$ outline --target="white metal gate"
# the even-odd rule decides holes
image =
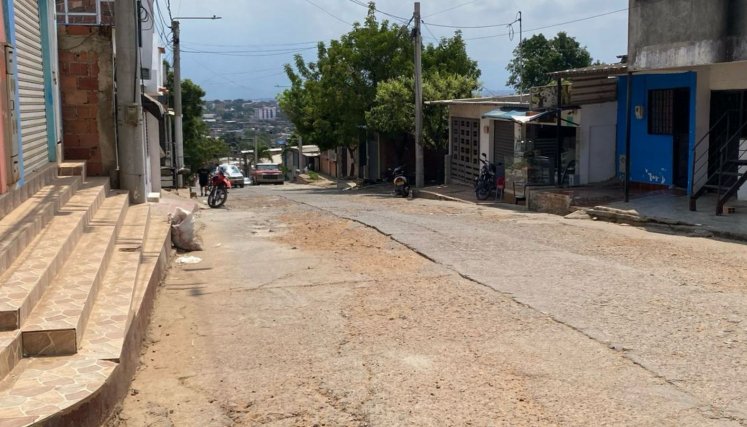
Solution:
[[[20,130],[22,139],[24,172],[27,174],[45,165],[49,160],[43,67],[41,30],[38,4],[36,0],[14,0],[14,5],[17,65],[18,69],[19,104],[19,111],[21,122]]]

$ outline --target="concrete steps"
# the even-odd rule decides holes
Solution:
[[[97,358],[119,362],[128,326],[130,308],[142,260],[143,247],[150,216],[150,207],[146,204],[129,208],[123,225],[116,242],[115,249],[100,291],[89,320],[89,327],[87,328],[80,346],[80,353]]]
[[[93,214],[104,199],[108,186],[106,182],[100,180],[86,186],[74,195],[50,222],[48,226],[25,250],[21,260],[15,263],[12,269],[0,278],[0,316],[0,330],[14,330],[19,328],[22,320],[26,318],[43,293],[51,278],[55,277],[82,235],[84,227],[89,223]]]
[[[0,427],[39,424],[68,425],[98,425],[124,393],[137,365],[140,345],[147,325],[157,285],[167,268],[170,254],[170,225],[163,219],[153,221],[149,203],[130,207],[128,194],[108,189],[108,179],[91,178],[86,181],[84,168],[69,164],[67,168],[81,176],[58,178],[45,176],[46,181],[34,184],[37,192],[25,188],[22,201],[0,196],[0,204],[13,206],[0,220],[0,253],[6,265],[0,273]]]
[[[27,320],[21,324],[23,356],[48,356],[72,354],[76,353],[94,301],[111,258],[116,237],[127,211],[129,194],[121,193],[107,198],[99,209],[70,256],[62,271],[53,281]]]
[[[43,187],[37,192],[0,220],[0,273],[8,270],[21,253],[45,227],[49,223],[60,208],[67,203],[80,184],[80,177],[64,177],[55,179],[51,184]]]
[[[43,424],[51,417],[90,398],[90,396],[100,391],[116,368],[116,363],[78,355],[67,356],[23,359],[9,376],[0,383],[0,426],[22,426]],[[64,425],[84,425],[71,421]]]

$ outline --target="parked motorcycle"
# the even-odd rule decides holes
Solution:
[[[410,194],[411,189],[405,172],[404,166],[399,166],[393,169],[389,169],[389,175],[393,183],[394,187],[393,194],[397,196],[406,197]]]
[[[222,206],[226,202],[229,188],[231,188],[231,182],[225,175],[222,169],[218,168],[216,172],[212,177],[210,183],[211,188],[207,200],[208,205],[212,208],[217,208]]]
[[[482,164],[480,171],[479,176],[475,178],[474,187],[477,199],[480,200],[486,200],[490,194],[496,187],[496,166],[487,160],[487,155],[483,152],[480,161]]]

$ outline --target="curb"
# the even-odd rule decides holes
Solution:
[[[695,231],[701,230],[710,233],[710,236],[699,236],[702,237],[713,237],[742,242],[747,242],[747,234],[716,229],[708,226],[660,217],[652,217],[635,214],[622,210],[600,206],[581,210],[586,213],[589,217],[610,222],[632,224],[657,224],[669,226],[674,229],[691,228]]]
[[[443,195],[435,192],[423,190],[417,190],[417,195],[415,196],[424,199],[439,200],[456,202],[468,204],[477,205],[477,203],[454,197]]]

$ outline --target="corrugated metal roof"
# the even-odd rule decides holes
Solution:
[[[601,75],[610,75],[624,73],[627,69],[627,64],[623,63],[615,63],[613,64],[600,64],[587,67],[571,69],[549,73],[547,74],[553,77],[571,77],[578,76]]]
[[[493,105],[500,106],[498,105],[515,106],[528,106],[528,102],[522,102],[522,100],[528,100],[528,95],[521,96],[519,95],[506,95],[508,96],[484,97],[477,98],[455,99],[427,101],[424,103],[430,106],[430,104],[453,105],[465,104],[482,105]]]

